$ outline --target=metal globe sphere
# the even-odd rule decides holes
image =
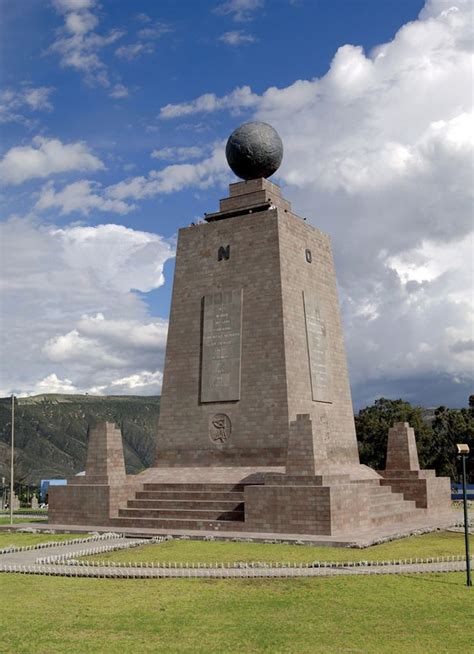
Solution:
[[[272,126],[264,122],[250,122],[242,125],[232,132],[226,146],[226,156],[229,166],[237,176],[245,180],[255,179],[263,177],[267,178],[274,174],[281,164],[283,153],[283,146],[280,136]]]

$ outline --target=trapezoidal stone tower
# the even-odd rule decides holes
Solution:
[[[206,223],[181,229],[179,233],[157,444],[156,466],[241,466],[252,467],[285,466],[290,422],[299,414],[309,414],[313,424],[317,446],[317,467],[323,470],[336,466],[337,470],[364,476],[367,472],[360,469],[337,294],[336,280],[329,238],[295,215],[275,184],[261,178],[230,185],[230,197],[221,201],[219,213],[206,215]]]
[[[165,364],[154,475],[149,474],[150,482],[193,484],[198,483],[208,502],[229,483],[227,490],[242,493],[235,507],[230,500],[214,520],[206,522],[205,503],[186,504],[194,528],[231,528],[238,519],[246,530],[335,535],[391,522],[416,518],[415,503],[382,484],[382,476],[359,462],[358,451],[338,301],[336,279],[329,237],[293,213],[289,202],[282,197],[279,187],[266,179],[278,168],[282,154],[282,143],[274,129],[263,123],[249,123],[238,128],[229,138],[226,153],[229,165],[244,180],[230,185],[230,195],[221,201],[218,213],[206,214],[205,222],[179,230],[173,293]],[[148,485],[149,492],[158,492],[165,487]]]

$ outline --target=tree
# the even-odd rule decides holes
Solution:
[[[414,428],[417,441],[419,457],[421,467],[426,467],[427,455],[432,434],[431,429],[423,419],[423,411],[421,407],[414,407],[409,403],[400,399],[394,400],[379,398],[373,405],[360,410],[355,419],[357,437],[361,462],[377,470],[385,468],[388,433],[389,428],[396,422],[409,422],[410,426]]]
[[[455,480],[460,481],[460,466],[456,456],[456,443],[468,443],[472,454],[467,460],[467,475],[469,483],[474,482],[474,467],[473,463],[474,453],[474,411],[471,405],[471,395],[469,399],[470,408],[456,409],[448,409],[443,406],[436,409],[434,420],[432,424],[433,436],[429,444],[427,461],[430,467],[435,468],[439,475],[448,476]]]

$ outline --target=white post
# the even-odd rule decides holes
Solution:
[[[10,476],[11,474],[10,483],[10,524],[13,524],[13,507],[14,485],[14,394],[12,394],[11,399],[11,463]]]

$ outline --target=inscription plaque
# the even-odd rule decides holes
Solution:
[[[202,343],[201,399],[202,403],[232,401],[240,400],[241,336],[242,304],[242,290],[232,290],[209,294],[204,297],[204,309]]]
[[[331,403],[331,383],[328,356],[328,351],[327,330],[325,321],[322,315],[321,310],[316,298],[306,295],[303,291],[303,299],[305,318],[307,341],[312,393],[312,397],[313,401]]]

